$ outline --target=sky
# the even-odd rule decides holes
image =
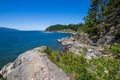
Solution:
[[[44,30],[51,25],[60,24],[72,24],[83,23],[84,21],[83,19],[86,14],[87,14],[89,6],[90,6],[90,0],[0,0],[0,27],[4,27],[13,28],[21,30]]]

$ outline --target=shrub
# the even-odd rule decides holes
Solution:
[[[120,60],[120,44],[116,45],[108,46],[105,47],[108,54],[110,54],[116,58],[119,58]]]
[[[47,51],[46,49],[46,52],[51,61],[52,61],[67,74],[74,80],[120,80],[120,60],[116,59],[112,59],[108,58],[109,59],[102,57],[98,58],[94,59],[94,58],[90,60],[86,60],[88,59],[84,58],[84,55],[78,55],[71,53],[59,53],[59,55],[56,51],[48,49]]]
[[[3,78],[2,80],[7,80],[7,78]]]

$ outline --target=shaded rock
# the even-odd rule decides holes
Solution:
[[[114,38],[116,37],[112,36],[106,36],[108,35],[104,36],[104,37],[99,39],[97,42],[98,45],[104,45],[102,44],[107,45],[112,44],[114,42]]]
[[[88,34],[83,32],[81,33],[80,33],[78,41],[81,43],[87,44],[91,44],[92,43],[91,39],[90,39]]]
[[[0,74],[0,80],[3,79],[3,75]]]
[[[119,34],[120,30],[120,24],[119,23],[115,25],[109,24],[105,24],[107,23],[103,22],[98,25],[97,26],[98,30],[97,37],[98,35],[97,43],[96,41],[97,45],[111,45],[115,43],[116,42],[120,42],[120,32]]]

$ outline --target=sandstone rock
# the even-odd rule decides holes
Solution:
[[[36,48],[32,50],[26,52],[22,54],[12,63],[9,63],[11,64],[5,66],[1,71],[3,76],[8,78],[6,79],[8,80],[69,80],[69,79],[65,73],[54,64],[48,59],[46,54],[44,53],[43,52],[44,51],[46,47],[42,47],[40,48]],[[41,50],[42,52],[40,52]]]

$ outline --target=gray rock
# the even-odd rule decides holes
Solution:
[[[102,49],[97,46],[93,46],[88,44],[82,43],[80,42],[82,41],[75,40],[77,41],[73,41],[72,38],[63,38],[65,39],[61,38],[63,39],[59,39],[62,45],[64,44],[66,51],[68,51],[79,55],[84,52],[85,54],[85,50],[84,49],[88,50],[86,51],[86,55],[85,58],[89,59],[93,58],[97,58],[101,56],[102,51],[98,50],[100,49]],[[70,44],[71,42],[71,46]],[[65,50],[64,49],[64,51],[65,51]]]
[[[9,65],[7,65],[3,68],[1,72],[4,72],[4,74],[1,74],[5,77],[7,77],[7,80],[69,80],[69,77],[60,69],[48,59],[46,54],[44,52],[43,54],[43,50],[45,50],[45,47],[40,47],[42,48],[36,48],[32,50],[26,52],[20,55],[14,62]],[[42,52],[40,52],[41,50]]]

